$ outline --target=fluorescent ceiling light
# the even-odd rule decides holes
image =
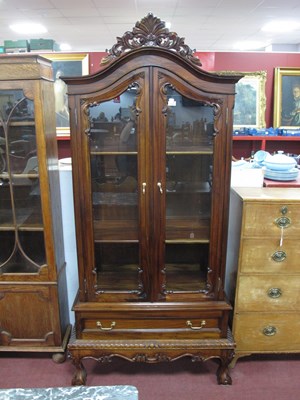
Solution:
[[[262,31],[268,32],[272,32],[276,33],[281,32],[288,32],[299,29],[300,25],[300,23],[296,21],[283,21],[277,20],[275,21],[271,21],[266,24],[262,27]]]
[[[262,42],[254,41],[240,41],[242,42],[238,42],[234,45],[234,49],[239,50],[256,50],[266,46]]]
[[[71,46],[70,45],[66,43],[63,43],[59,45],[61,51],[67,51],[71,50]]]
[[[22,34],[38,34],[45,33],[48,31],[47,30],[43,25],[36,23],[17,23],[9,26],[10,29],[17,33]]]

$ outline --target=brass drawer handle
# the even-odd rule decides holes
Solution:
[[[283,216],[281,217],[280,217],[275,220],[275,224],[280,228],[284,228],[288,227],[291,223],[291,219],[289,217]]]
[[[268,326],[263,329],[263,334],[266,336],[274,336],[277,332],[277,331],[276,327],[272,326]]]
[[[279,288],[270,288],[267,293],[268,293],[268,296],[273,299],[278,298],[282,295],[282,290]]]
[[[97,328],[98,326],[100,330],[105,331],[109,331],[113,329],[116,325],[116,322],[114,321],[112,322],[110,327],[103,327],[100,321],[97,321],[96,326],[97,324]]]
[[[187,323],[186,324],[190,329],[195,330],[199,330],[203,329],[206,325],[206,321],[204,320],[202,320],[200,326],[193,326],[193,323],[189,320],[185,322]]]
[[[272,255],[272,259],[276,262],[281,262],[285,260],[287,256],[286,252],[279,250],[275,252]]]

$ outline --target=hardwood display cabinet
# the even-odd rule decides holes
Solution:
[[[236,188],[232,191],[230,209],[230,220],[226,290],[231,301],[235,303],[233,317],[233,334],[236,341],[236,348],[233,366],[239,357],[259,353],[300,353],[299,319],[300,307],[299,291],[300,281],[299,261],[300,255],[299,241],[300,229],[300,194],[298,188]]]
[[[219,384],[231,384],[228,367],[233,355],[234,343],[228,330],[228,317],[231,307],[224,295],[223,285],[225,269],[231,157],[232,113],[236,83],[240,77],[210,74],[201,69],[199,60],[194,57],[191,50],[177,34],[169,32],[161,20],[150,14],[136,24],[132,32],[126,32],[111,49],[99,72],[90,76],[62,78],[68,86],[70,112],[75,214],[79,273],[79,291],[74,306],[76,325],[76,337],[71,340],[68,348],[76,369],[72,383],[76,385],[86,384],[86,373],[82,360],[90,357],[102,361],[108,361],[115,356],[138,362],[173,361],[181,357],[190,357],[195,361],[217,358],[221,361],[217,374]]]
[[[0,352],[21,351],[53,352],[53,361],[64,361],[67,342],[70,334],[63,240],[62,232],[54,102],[54,93],[51,62],[36,55],[2,55],[0,61],[0,248]]]

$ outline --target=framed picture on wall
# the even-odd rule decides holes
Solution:
[[[267,72],[265,71],[248,72],[234,71],[222,71],[216,73],[223,75],[237,75],[241,74],[243,76],[236,85],[236,91],[234,111],[233,122],[234,129],[244,128],[242,127],[251,128],[265,128],[266,126],[265,116],[266,104],[266,95],[265,91]]]
[[[49,53],[45,54],[42,54],[42,56],[52,61],[54,82],[55,100],[56,124],[56,131],[57,135],[65,135],[70,134],[70,132],[68,102],[66,91],[66,84],[59,78],[62,76],[80,76],[89,74],[89,59],[88,54],[84,53]]]
[[[284,68],[279,67],[275,68],[274,85],[274,114],[273,121],[274,127],[278,127],[290,129],[300,129],[300,68]]]

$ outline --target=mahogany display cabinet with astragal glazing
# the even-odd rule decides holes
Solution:
[[[59,362],[65,359],[65,352],[71,329],[69,324],[64,252],[62,230],[55,121],[54,94],[51,63],[43,57],[28,55],[4,55],[0,57],[0,352],[20,351],[49,352],[53,353],[53,360]]]
[[[177,34],[169,32],[159,19],[150,14],[136,24],[132,32],[127,32],[110,51],[99,72],[89,76],[63,78],[68,86],[70,114],[76,230],[80,287],[74,306],[76,321],[75,336],[67,346],[76,369],[72,384],[86,384],[86,372],[82,360],[90,357],[104,362],[116,357],[138,362],[172,361],[187,356],[196,361],[218,358],[221,362],[217,374],[219,384],[231,384],[227,366],[233,357],[234,345],[228,329],[228,317],[231,307],[224,295],[223,285],[225,270],[231,155],[232,111],[234,103],[235,84],[239,78],[235,76],[219,76],[203,71],[191,50]]]

